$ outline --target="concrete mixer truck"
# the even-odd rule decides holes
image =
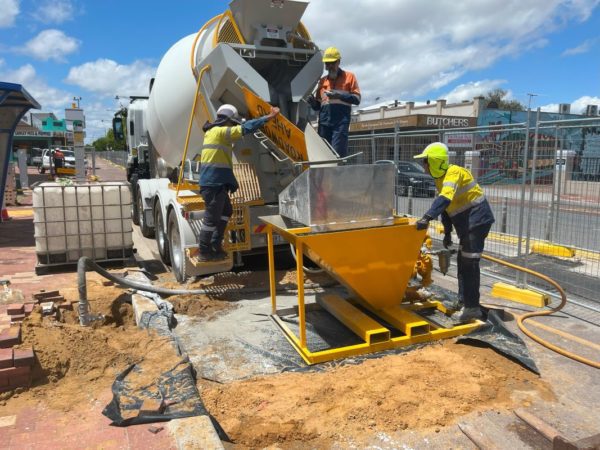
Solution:
[[[232,0],[228,10],[207,22],[198,33],[185,37],[172,46],[162,58],[150,88],[149,99],[138,99],[130,105],[127,132],[130,136],[131,165],[128,169],[134,197],[133,217],[145,237],[155,237],[162,261],[171,266],[177,280],[182,281],[188,277],[229,270],[241,260],[241,253],[265,252],[268,237],[261,232],[265,226],[257,217],[278,213],[278,195],[300,173],[312,164],[335,164],[340,161],[337,154],[315,131],[309,123],[309,107],[304,100],[313,90],[323,71],[320,51],[312,42],[301,20],[309,1],[303,0]],[[258,132],[244,137],[234,147],[234,171],[241,187],[232,198],[234,213],[229,223],[224,246],[230,256],[222,261],[205,263],[198,260],[198,237],[204,206],[198,187],[198,154],[203,142],[202,124],[214,120],[217,109],[224,103],[234,104],[243,117],[253,118],[264,114],[271,105],[279,107],[281,114]],[[126,125],[115,119],[115,127]]]

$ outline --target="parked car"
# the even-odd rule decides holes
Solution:
[[[396,193],[400,196],[407,196],[409,193],[409,187],[412,187],[412,195],[416,197],[433,197],[437,194],[435,184],[430,175],[426,173],[423,167],[418,163],[410,161],[399,161],[396,166],[397,168]],[[374,164],[394,164],[394,161],[388,160],[378,160]]]
[[[51,154],[53,149],[44,149],[42,156],[42,162],[38,169],[39,173],[44,174],[45,172],[50,170],[50,166],[51,160],[50,162]],[[64,168],[75,168],[75,156],[73,150],[62,150],[65,157]]]
[[[43,149],[35,147],[31,149],[30,160],[30,164],[28,165],[39,167],[42,163],[42,159]]]

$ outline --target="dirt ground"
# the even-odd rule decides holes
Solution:
[[[447,342],[428,346],[412,352],[368,360],[356,366],[339,366],[323,372],[289,373],[220,385],[200,380],[201,395],[207,408],[235,443],[245,448],[264,448],[272,445],[278,448],[301,448],[307,444],[315,448],[329,448],[333,442],[346,442],[360,445],[377,432],[388,433],[407,429],[439,431],[443,427],[454,423],[467,413],[498,408],[512,408],[529,405],[535,394],[553,400],[553,392],[539,377],[491,350]]]
[[[212,320],[218,315],[236,308],[235,299],[237,290],[250,289],[264,290],[266,293],[269,288],[268,271],[245,271],[236,273],[231,272],[217,274],[211,277],[204,278],[194,281],[188,281],[184,286],[174,280],[171,273],[161,274],[155,285],[170,289],[205,289],[209,291],[209,295],[180,295],[168,297],[167,300],[173,304],[175,313]],[[277,285],[289,289],[296,289],[296,271],[276,271]],[[334,281],[326,274],[313,274],[306,278],[305,283],[324,285],[330,284]]]
[[[33,403],[41,403],[47,408],[67,411],[80,407],[84,407],[98,398],[98,393],[111,387],[116,375],[134,363],[142,363],[158,373],[173,366],[173,359],[179,359],[170,341],[150,331],[137,329],[134,322],[133,309],[124,290],[102,284],[98,276],[88,275],[88,298],[93,312],[105,314],[105,320],[87,328],[80,326],[76,310],[63,312],[58,321],[51,317],[42,317],[39,305],[22,324],[22,346],[33,346],[37,359],[33,372],[31,389],[20,389],[0,395],[0,404],[15,411]],[[77,288],[66,288],[59,291],[67,300],[77,300]]]
[[[215,274],[214,276],[203,278],[196,280],[189,280],[186,284],[182,285],[175,281],[171,273],[165,273],[160,275],[156,285],[173,289],[208,289],[211,293],[210,298],[216,298],[227,299],[226,291],[231,292],[237,289],[264,289],[266,292],[269,288],[269,276],[268,271],[260,270],[254,271],[230,272]],[[296,288],[297,272],[294,270],[290,270],[282,271],[276,271],[275,275],[277,286],[292,289]],[[310,284],[329,285],[335,281],[326,273],[318,273],[305,276],[305,283]]]

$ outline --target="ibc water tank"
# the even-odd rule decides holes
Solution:
[[[76,263],[81,256],[87,256],[97,261],[123,260],[133,255],[132,227],[130,218],[131,200],[129,185],[123,182],[95,183],[83,183],[65,186],[54,182],[36,184],[33,191],[34,233],[38,266],[45,266],[69,263]]]

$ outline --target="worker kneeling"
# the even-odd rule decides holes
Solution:
[[[439,195],[425,214],[417,223],[417,229],[427,229],[430,221],[441,215],[444,231],[443,245],[447,248],[452,245],[451,234],[453,225],[459,238],[458,266],[459,302],[462,308],[458,321],[463,323],[482,318],[480,307],[480,268],[479,264],[486,238],[495,220],[489,204],[481,188],[467,168],[449,164],[448,150],[445,144],[436,142],[427,146],[421,154],[414,156],[415,159],[422,159],[425,169],[434,179]]]
[[[279,108],[272,108],[268,115],[242,123],[234,106],[225,103],[218,110],[216,119],[213,123],[207,122],[203,125],[204,139],[200,157],[200,168],[199,175],[200,193],[205,203],[205,211],[201,226],[199,247],[200,253],[199,260],[203,262],[217,261],[225,259],[227,255],[222,246],[225,230],[233,211],[229,194],[236,192],[239,186],[233,171],[233,144],[245,135],[256,131],[267,122],[279,114]]]

